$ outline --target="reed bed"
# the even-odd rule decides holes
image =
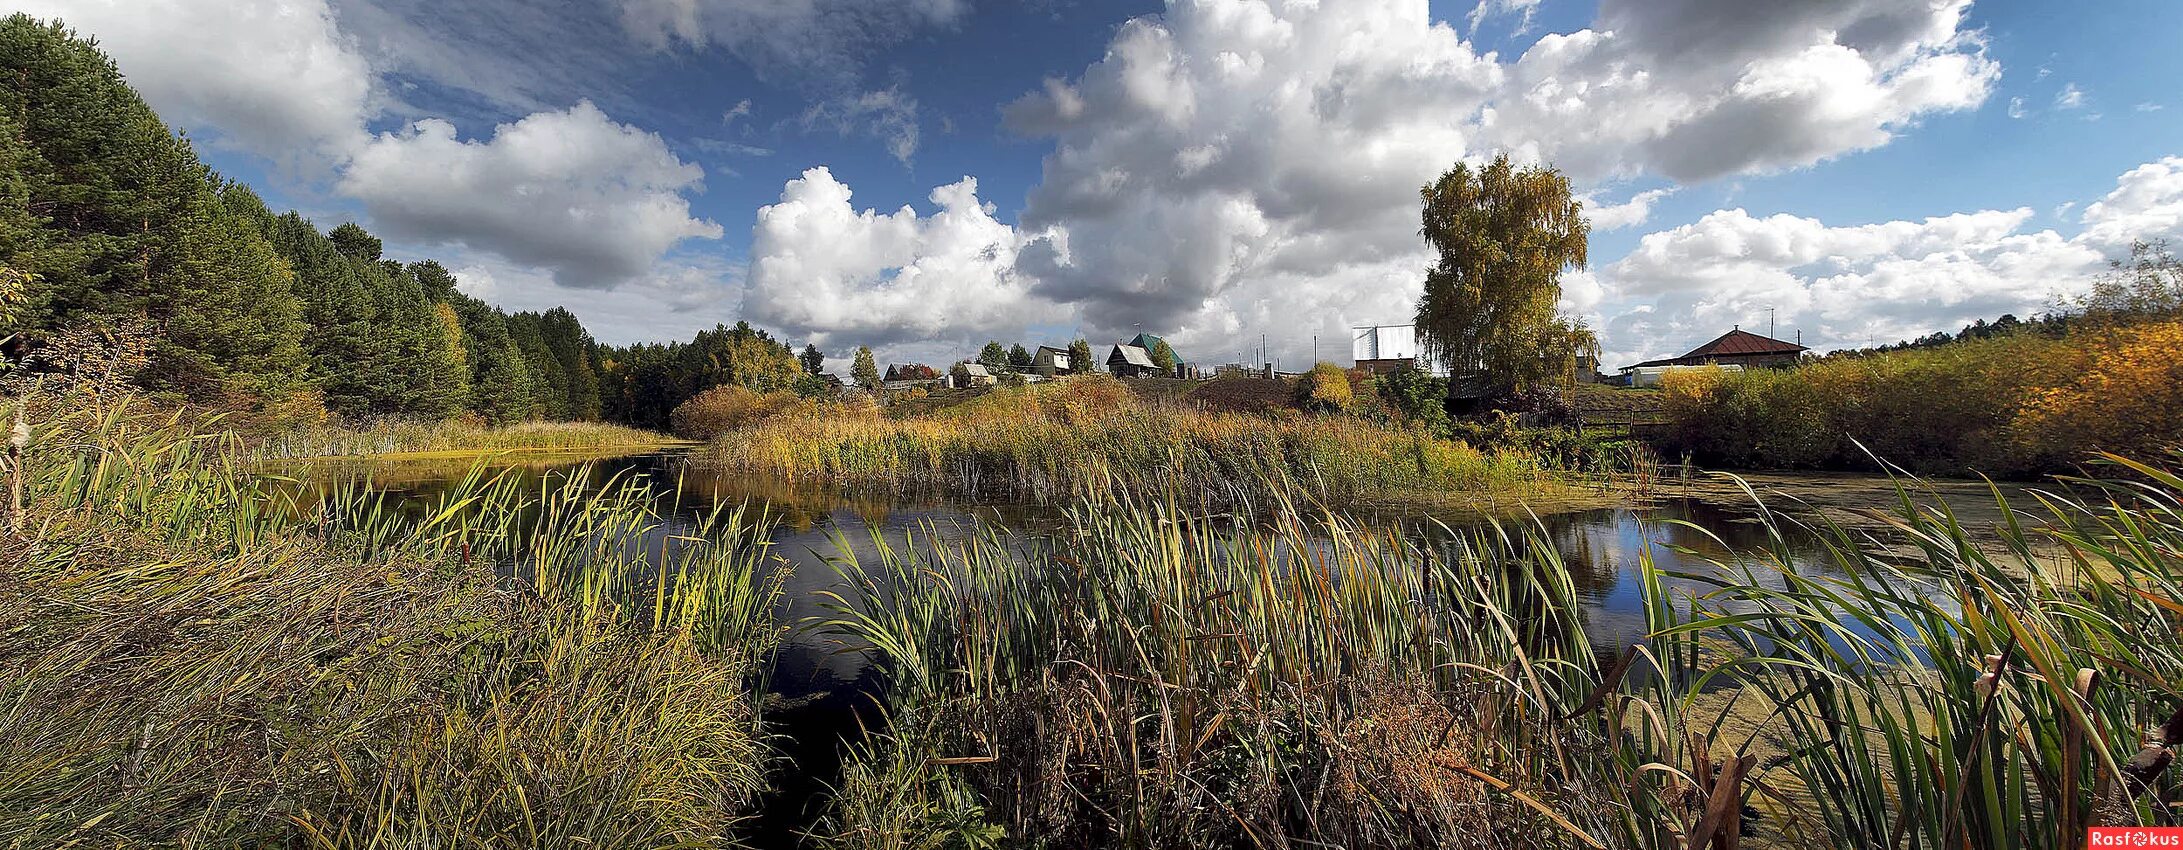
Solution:
[[[1616,700],[1645,719],[1624,726],[1617,751],[1624,773],[1641,776],[1653,765],[1689,767],[1704,747],[1708,764],[1754,755],[1744,799],[1776,813],[1779,841],[1817,847],[2082,847],[2088,825],[2173,825],[2176,783],[2165,767],[2183,732],[2183,478],[2153,466],[2108,457],[2108,477],[2066,479],[2014,506],[1994,491],[2007,523],[1995,533],[1973,533],[1943,507],[1922,507],[1912,480],[1882,533],[1763,514],[1771,544],[1756,557],[1677,577],[1710,589],[1675,601],[1649,564],[1643,589],[1654,637],[1629,651],[1646,684],[1624,687]],[[1685,776],[1637,797],[1626,831],[1653,844],[1672,843]],[[1818,535],[1837,576],[1804,576],[1788,558],[1790,534]],[[1706,706],[1717,687],[1761,708],[1756,720]],[[1732,736],[1721,731],[1737,721],[1749,730]]]
[[[833,482],[856,489],[903,493],[952,493],[1062,502],[1102,487],[1139,495],[1174,493],[1190,503],[1219,506],[1270,501],[1287,490],[1342,504],[1399,504],[1426,501],[1477,506],[1561,493],[1561,484],[1526,457],[1508,453],[1488,454],[1414,430],[1401,430],[1342,416],[1274,418],[1209,412],[1191,407],[1146,405],[1111,377],[1080,376],[1046,385],[996,391],[942,413],[900,420],[871,416],[773,420],[725,434],[701,454],[701,462],[724,469],[789,480]]]
[[[714,846],[728,843],[767,782],[754,684],[775,639],[756,523],[730,513],[666,534],[656,499],[641,482],[615,482],[597,492],[473,473],[419,518],[402,515],[371,489],[353,488],[307,504],[285,504],[246,470],[239,446],[165,420],[93,409],[41,428],[27,468],[31,501],[23,533],[0,536],[0,845],[22,847],[221,846],[365,847]]]
[[[1594,782],[1603,743],[1553,722],[1587,695],[1594,664],[1574,611],[1573,587],[1549,548],[1521,536],[1453,536],[1436,545],[1330,514],[1277,504],[1266,527],[1177,512],[1170,501],[1120,498],[1074,509],[1068,531],[1035,541],[989,532],[959,545],[877,545],[878,562],[839,564],[857,591],[838,596],[826,627],[872,647],[891,673],[891,726],[850,769],[824,834],[836,847],[1005,846],[1086,847],[1485,846],[1497,836],[1517,846],[1598,846],[1611,789]]]
[[[653,447],[675,443],[673,439],[654,432],[597,422],[546,423],[538,422],[492,427],[464,419],[437,422],[414,420],[387,420],[359,427],[319,427],[279,430],[247,440],[254,456],[264,460],[278,460],[399,454],[528,450],[578,450]]]
[[[1858,530],[1778,512],[1751,494],[1768,545],[1682,573],[1640,563],[1638,587],[1651,635],[1595,658],[1565,571],[1539,536],[1510,529],[1470,535],[1391,533],[1322,510],[1277,503],[1264,523],[1242,526],[1181,511],[1172,499],[1116,498],[1077,507],[1066,529],[1034,540],[993,533],[967,541],[879,548],[879,563],[842,563],[857,590],[841,595],[825,627],[866,643],[892,674],[889,731],[861,748],[822,832],[833,846],[1429,847],[1696,846],[1903,847],[2083,847],[2088,825],[2174,825],[2177,781],[2169,772],[2183,721],[2183,476],[2115,458],[2108,477],[2064,480],[2014,506],[1995,491],[2006,525],[1974,533],[1906,477],[1884,528]],[[1825,571],[1792,556],[1815,538]]]

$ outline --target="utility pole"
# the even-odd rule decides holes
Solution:
[[[1313,336],[1313,345],[1314,353],[1313,362],[1315,366],[1319,360],[1319,336],[1315,333]]]
[[[1769,306],[1769,338],[1778,338],[1778,332],[1776,324],[1776,308]]]

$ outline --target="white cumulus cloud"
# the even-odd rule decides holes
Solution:
[[[14,9],[47,19],[58,18],[114,56],[127,79],[171,125],[204,132],[217,144],[251,153],[283,165],[316,169],[363,140],[375,79],[365,58],[339,30],[326,0],[229,0],[213,3],[184,0],[18,0]]]
[[[2169,157],[2128,171],[2105,197],[2084,207],[2082,232],[2069,238],[2051,229],[2032,230],[2033,209],[1990,210],[1905,221],[1839,226],[1795,215],[1754,216],[1739,208],[1714,212],[1691,224],[1647,234],[1631,253],[1585,277],[1600,288],[1576,288],[1590,303],[1570,304],[1600,326],[1612,365],[1680,353],[1736,324],[1764,333],[1770,309],[1784,336],[1800,330],[1805,344],[1821,349],[1888,343],[2011,313],[2023,318],[2081,290],[2109,259],[2124,256],[2133,241],[2183,237],[2183,157]]]
[[[1579,197],[1584,205],[1585,215],[1594,232],[1614,231],[1643,224],[1650,216],[1652,206],[1660,200],[1672,194],[1674,189],[1654,189],[1635,193],[1628,200],[1618,204],[1603,203],[1590,196]]]
[[[1021,219],[1026,240],[1020,266],[1046,297],[1080,306],[1086,323],[1107,331],[1136,324],[1167,329],[1178,344],[1224,352],[1266,330],[1284,332],[1294,353],[1303,333],[1339,333],[1347,323],[1407,319],[1427,260],[1417,232],[1416,191],[1452,163],[1510,149],[1521,159],[1554,162],[1585,186],[1648,177],[1683,183],[1797,167],[1882,144],[1926,115],[1974,107],[1988,97],[2000,70],[1962,20],[1968,0],[1907,5],[1889,0],[1826,0],[1784,8],[1735,0],[1607,1],[1592,29],[1544,36],[1512,61],[1479,52],[1452,25],[1435,22],[1425,0],[1171,0],[1164,14],[1121,26],[1103,58],[1072,80],[1052,80],[1006,109],[1011,128],[1056,142]],[[1595,209],[1602,230],[1641,222],[1656,195]],[[1525,4],[1488,3],[1487,13],[1524,11]]]
[[[423,244],[455,244],[490,251],[517,262],[553,268],[556,280],[568,286],[605,288],[638,276],[682,239],[720,237],[717,224],[693,217],[682,192],[702,183],[703,170],[676,157],[658,135],[615,122],[587,101],[563,111],[538,113],[496,128],[490,141],[464,140],[449,122],[428,118],[398,132],[381,134],[356,153],[341,182],[341,191],[363,202],[373,225],[392,237]]]
[[[778,202],[760,209],[753,231],[749,285],[743,311],[751,321],[829,346],[905,344],[937,340],[961,342],[993,336],[1019,338],[1028,322],[1053,315],[1053,308],[1033,297],[1015,269],[1019,241],[1014,228],[995,219],[989,206],[979,201],[975,178],[934,189],[929,198],[936,211],[924,216],[908,205],[890,213],[853,207],[851,190],[823,167],[810,169],[785,185]]]
[[[2098,201],[2086,205],[2081,217],[2086,229],[2083,239],[2119,255],[2134,241],[2183,237],[2183,156],[2170,156],[2138,167],[2121,176],[2115,189]]]

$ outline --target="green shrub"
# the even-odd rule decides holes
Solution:
[[[1404,364],[1393,371],[1374,379],[1373,386],[1378,397],[1405,420],[1419,425],[1434,433],[1442,433],[1450,422],[1446,411],[1447,381],[1409,364]]]

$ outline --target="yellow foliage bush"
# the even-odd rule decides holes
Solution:
[[[1320,362],[1298,380],[1297,399],[1300,407],[1316,412],[1336,413],[1346,411],[1354,402],[1354,394],[1348,374],[1336,364]]]
[[[2144,458],[2183,444],[2183,343],[2183,321],[2137,325],[2098,332],[2085,347],[2097,355],[2088,357],[2069,380],[2038,388],[2029,395],[2015,428],[2020,441],[2037,456],[2050,462],[2066,463],[2094,450]]]
[[[1876,355],[1831,357],[1793,370],[1697,371],[1668,374],[1661,384],[1670,448],[1712,463],[1746,467],[1870,469],[1882,460],[1927,473],[2031,474],[2068,468],[2098,451],[2146,457],[2183,444],[2183,362],[2174,355],[2183,345],[2183,320],[2173,319],[2048,336],[2030,332]]]

